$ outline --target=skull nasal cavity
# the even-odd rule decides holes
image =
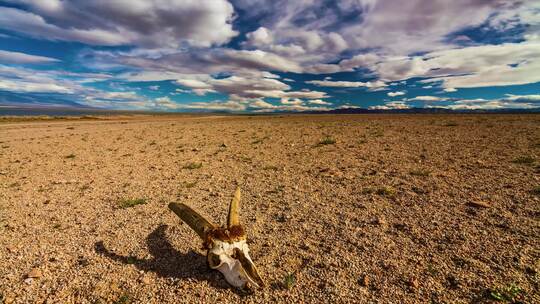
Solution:
[[[239,258],[243,255],[240,249],[238,248],[234,248],[233,255],[231,256],[235,259],[241,259]]]

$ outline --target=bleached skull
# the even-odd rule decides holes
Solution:
[[[186,205],[178,203],[173,203],[169,204],[169,208],[174,212],[200,236],[203,240],[203,245],[207,252],[207,259],[209,267],[221,272],[229,284],[237,288],[242,289],[261,288],[264,284],[249,254],[249,248],[246,241],[246,234],[239,220],[240,188],[237,189],[229,208],[227,227],[219,227],[206,219],[198,213]]]

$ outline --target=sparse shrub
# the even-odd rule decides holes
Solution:
[[[265,166],[261,169],[266,170],[277,171],[279,168],[276,166],[272,165],[269,165]]]
[[[183,167],[185,169],[193,170],[194,169],[198,169],[202,168],[203,165],[202,162],[196,163],[197,162],[192,162],[188,164]]]
[[[429,263],[427,266],[427,272],[432,276],[434,276],[438,274],[438,270],[435,268],[433,264]]]
[[[364,194],[371,194],[375,192],[376,191],[372,188],[366,188],[362,189],[361,193]]]
[[[421,176],[425,177],[430,175],[430,171],[426,169],[415,169],[410,171],[410,175],[417,176]]]
[[[192,188],[196,186],[198,182],[196,181],[192,181],[194,182],[184,182],[184,184],[183,184],[185,188]]]
[[[113,302],[113,304],[127,304],[132,303],[132,301],[131,297],[127,294],[123,294],[123,295],[119,297],[116,301]]]
[[[239,156],[239,157],[241,161],[246,162],[251,162],[252,160],[252,158],[248,156],[242,155]]]
[[[136,199],[124,199],[122,200],[118,203],[119,207],[123,209],[128,208],[134,207],[134,206],[146,204],[146,202],[147,202],[145,198],[138,198]]]
[[[531,189],[532,194],[540,195],[540,186],[536,186],[532,191]]]
[[[456,122],[451,121],[446,123],[445,122],[444,126],[451,127],[458,126],[458,123]]]
[[[376,193],[379,195],[390,197],[395,195],[396,191],[392,187],[386,186],[382,187],[381,187],[376,190]]]
[[[382,130],[374,130],[371,134],[372,136],[376,138],[379,137],[383,137],[384,135],[384,131]]]
[[[271,194],[278,193],[284,190],[285,188],[286,187],[282,185],[278,185],[275,189],[267,191],[267,193]]]
[[[516,164],[531,164],[535,162],[535,158],[527,155],[528,156],[520,156],[514,159],[512,162]]]
[[[498,287],[490,290],[490,295],[491,299],[501,302],[513,303],[515,302],[517,297],[525,291],[520,287],[516,285],[512,284],[509,286],[498,288]]]
[[[72,159],[76,157],[75,154],[70,154],[64,157],[67,159]]]
[[[329,136],[327,136],[324,138],[320,141],[319,140],[318,146],[329,145],[337,143],[335,142],[337,141],[333,138]]]
[[[128,256],[126,260],[127,264],[135,264],[137,261],[136,257],[132,256]]]
[[[289,273],[285,275],[283,284],[284,288],[288,290],[292,288],[296,283],[296,277],[294,273]]]

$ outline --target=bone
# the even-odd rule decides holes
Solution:
[[[243,228],[240,223],[239,216],[241,193],[240,188],[237,188],[230,204],[226,227],[218,227],[209,221],[192,209],[184,204],[174,203],[169,204],[169,208],[174,212],[196,232],[203,240],[203,245],[207,250],[207,258],[210,268],[221,272],[228,283],[234,287],[243,290],[255,288],[263,288],[264,282],[260,276],[249,254],[249,250],[246,240],[246,236]]]
[[[208,231],[216,228],[217,226],[205,218],[197,212],[188,206],[184,204],[178,203],[170,203],[169,208],[177,215],[205,241]]]
[[[235,248],[235,258],[239,260],[243,268],[247,273],[250,278],[256,283],[257,287],[261,288],[264,287],[264,282],[260,276],[256,267],[249,256],[245,254],[241,249]]]
[[[229,227],[240,225],[239,213],[240,207],[241,191],[239,187],[237,187],[233,198],[230,204],[228,218],[227,227],[231,228]]]

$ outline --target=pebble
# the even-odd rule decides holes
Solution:
[[[40,278],[42,275],[41,271],[39,269],[35,268],[31,270],[27,275],[28,278]]]
[[[146,285],[152,284],[151,283],[152,281],[151,280],[148,276],[143,276],[141,280],[142,283]]]
[[[409,284],[412,288],[417,289],[419,287],[419,283],[417,279],[415,278],[413,278],[409,280]]]
[[[10,304],[14,302],[14,298],[13,297],[9,295],[5,295],[4,299],[3,300],[4,302],[2,303],[6,304]]]
[[[387,222],[386,221],[383,217],[380,217],[376,218],[374,222],[376,223],[374,224],[382,225],[380,226],[385,225],[386,225]]]
[[[364,275],[359,281],[360,285],[366,287],[370,286],[369,285],[369,277],[366,275]]]

